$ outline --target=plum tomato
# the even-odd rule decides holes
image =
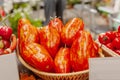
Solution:
[[[116,53],[120,55],[120,50],[115,50]]]
[[[112,44],[113,43],[109,43],[105,45],[109,48],[109,49],[114,50],[114,48]]]
[[[112,40],[110,41],[114,40],[115,36],[116,38],[115,32],[111,31],[107,31],[105,34]]]
[[[103,33],[99,35],[98,38],[99,42],[105,45],[111,42],[111,40],[109,36],[104,33]]]
[[[120,37],[116,37],[112,42],[113,47],[117,48],[115,49],[120,49]]]
[[[66,73],[70,72],[70,53],[69,48],[65,48],[61,47],[56,55],[54,60],[55,68],[55,72],[58,73]]]
[[[118,32],[120,33],[120,25],[118,28]]]

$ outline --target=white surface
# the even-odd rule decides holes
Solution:
[[[106,57],[104,58],[90,58],[89,61],[89,80],[120,80],[120,58],[118,57]]]
[[[12,54],[0,55],[0,80],[19,80],[18,70],[16,58],[16,54],[14,53],[10,53]]]

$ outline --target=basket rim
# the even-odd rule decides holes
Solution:
[[[119,55],[112,50],[107,47],[103,44],[100,43],[98,39],[95,41],[99,46],[100,48],[101,46],[101,49],[107,52],[110,52],[108,54],[114,57],[117,57],[115,56],[120,57],[120,55]]]
[[[67,76],[80,74],[84,74],[89,72],[89,69],[81,71],[74,72],[66,73],[56,73],[44,72],[36,69],[24,61],[24,59],[20,56],[19,52],[17,52],[17,56],[20,62],[27,68],[35,73],[49,76]]]

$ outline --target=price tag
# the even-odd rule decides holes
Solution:
[[[120,57],[106,57],[102,58],[90,58],[89,61],[89,80],[120,80]]]

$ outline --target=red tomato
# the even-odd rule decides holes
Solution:
[[[74,40],[76,39],[77,35],[77,34],[79,31],[84,29],[84,25],[83,21],[79,18],[74,18],[67,22],[66,26],[65,24],[65,27],[62,28],[61,37],[63,43],[69,46],[71,46]]]
[[[120,55],[120,50],[114,50],[116,53]]]
[[[19,44],[18,48],[19,46],[19,51],[22,52],[22,47],[29,43],[34,42],[38,43],[39,41],[39,35],[38,31],[36,27],[32,26],[28,20],[24,18],[23,18],[19,20],[18,25],[18,34]]]
[[[17,28],[18,35],[18,39],[20,35],[20,29],[24,26],[22,25],[29,24],[30,24],[30,21],[29,20],[25,18],[21,18],[18,22],[18,30]],[[26,28],[25,27],[25,29],[26,29]]]
[[[120,25],[118,28],[118,32],[120,33]]]
[[[120,49],[120,37],[116,37],[112,42],[113,47],[117,48],[115,49]]]
[[[86,31],[82,31],[81,34],[81,36],[80,36],[74,41],[70,50],[70,54],[71,66],[74,72],[75,71],[80,71],[88,69],[88,58],[92,57],[96,57],[98,54],[97,55],[98,51],[96,52],[97,47],[95,50],[94,43],[94,42],[90,33]]]
[[[41,71],[51,72],[53,69],[53,67],[54,63],[52,58],[49,54],[47,50],[41,45],[36,43],[31,43],[26,45],[22,48],[24,49],[22,53],[20,53],[23,58],[27,63],[31,65],[37,69]]]
[[[62,22],[59,18],[55,18],[51,20],[50,19],[49,26],[51,27],[55,27],[60,34],[62,30],[62,26],[63,28],[64,26]]]
[[[0,7],[0,16],[5,17],[6,13],[5,12],[3,9],[3,8]]]
[[[101,33],[98,37],[99,42],[106,45],[107,44],[111,42],[110,36],[109,38],[108,35],[107,36],[104,32],[102,35]]]
[[[52,57],[54,58],[58,50],[60,43],[60,36],[58,32],[55,28],[46,26],[47,27],[43,27],[39,30],[40,44],[42,45],[46,48]]]
[[[0,26],[0,36],[2,36],[2,38],[6,40],[10,40],[10,38],[12,34],[13,31],[11,27],[7,26]]]
[[[62,22],[59,18],[55,18],[51,20],[50,19],[49,26],[49,27],[53,27],[56,28],[60,35],[61,37],[61,33],[62,29],[64,26]],[[64,46],[63,42],[62,41],[61,39],[60,41],[60,46]]]
[[[109,31],[105,33],[111,40],[112,42],[116,36],[115,33],[116,32],[111,31]]]
[[[56,55],[54,60],[55,68],[55,72],[60,73],[69,73],[70,71],[70,57],[69,48],[62,48],[64,47],[60,48],[60,49]]]
[[[2,40],[4,44],[4,49],[8,48],[9,46],[10,48],[10,41],[2,39],[4,40]]]
[[[115,36],[117,37],[120,37],[120,32],[115,32]]]
[[[0,47],[0,55],[3,55],[4,53],[4,49],[1,49]]]
[[[114,50],[113,44],[111,43],[109,43],[105,45],[109,48],[109,49]]]

